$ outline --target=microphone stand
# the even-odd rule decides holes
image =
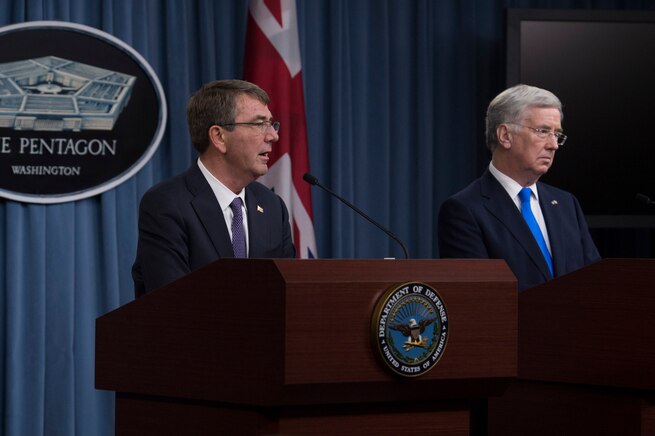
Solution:
[[[345,204],[378,228],[398,243],[401,247],[403,251],[405,259],[409,258],[407,249],[403,242],[392,232],[371,218],[357,207],[334,192],[328,188],[320,184],[317,178],[309,173],[305,173],[303,176],[303,180],[312,185],[317,186],[336,198]]]

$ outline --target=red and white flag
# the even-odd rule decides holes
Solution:
[[[285,201],[291,216],[294,239],[299,257],[304,258],[318,258],[313,226],[311,195],[311,185],[303,181],[302,176],[309,171],[309,161],[299,41],[295,0],[250,0],[244,66],[244,79],[257,84],[269,94],[271,101],[269,108],[275,118],[281,122],[280,139],[275,145],[270,156],[268,173],[258,180],[271,188]]]

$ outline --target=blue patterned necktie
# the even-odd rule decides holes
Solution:
[[[233,212],[233,217],[231,229],[232,229],[232,243],[234,255],[235,258],[246,258],[246,248],[245,233],[243,224],[242,205],[242,201],[240,197],[236,197],[229,206]]]
[[[554,278],[552,262],[552,258],[547,246],[543,235],[530,206],[531,190],[528,188],[523,188],[519,193],[519,198],[521,202],[521,212],[523,217],[531,231],[540,248],[548,266],[552,276]]]

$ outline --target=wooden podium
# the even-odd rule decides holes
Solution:
[[[422,434],[469,434],[469,400],[500,395],[517,374],[517,300],[516,279],[502,260],[262,260],[223,259],[96,319],[96,388],[116,391],[116,435],[221,434],[285,435],[340,434],[396,434],[407,431]],[[420,377],[406,379],[391,373],[378,358],[374,349],[371,322],[376,303],[389,287],[412,281],[423,282],[436,289],[449,315],[449,335],[445,349],[435,367]]]
[[[489,435],[655,435],[655,260],[607,259],[519,294],[519,381],[513,384],[503,396],[489,400]]]

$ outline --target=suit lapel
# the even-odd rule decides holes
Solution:
[[[218,202],[209,184],[196,164],[191,169],[187,174],[187,187],[194,197],[191,203],[198,217],[206,231],[212,244],[216,250],[219,257],[228,258],[234,256],[232,245],[226,223]]]
[[[483,198],[483,203],[490,213],[500,221],[513,236],[518,243],[525,251],[535,265],[546,279],[550,278],[550,271],[541,251],[536,241],[529,228],[518,209],[503,187],[487,169],[481,179],[481,194]]]
[[[266,228],[265,211],[259,204],[256,196],[251,189],[247,185],[246,190],[246,195],[247,215],[249,239],[249,257],[256,258],[262,256],[263,249],[261,244],[266,232]]]
[[[561,206],[555,193],[546,184],[538,183],[538,187],[540,204],[548,232],[549,239],[553,261],[553,267],[556,277],[559,271],[563,271],[565,266],[565,252],[564,248],[565,244],[563,240],[564,236],[562,217],[560,212]]]

